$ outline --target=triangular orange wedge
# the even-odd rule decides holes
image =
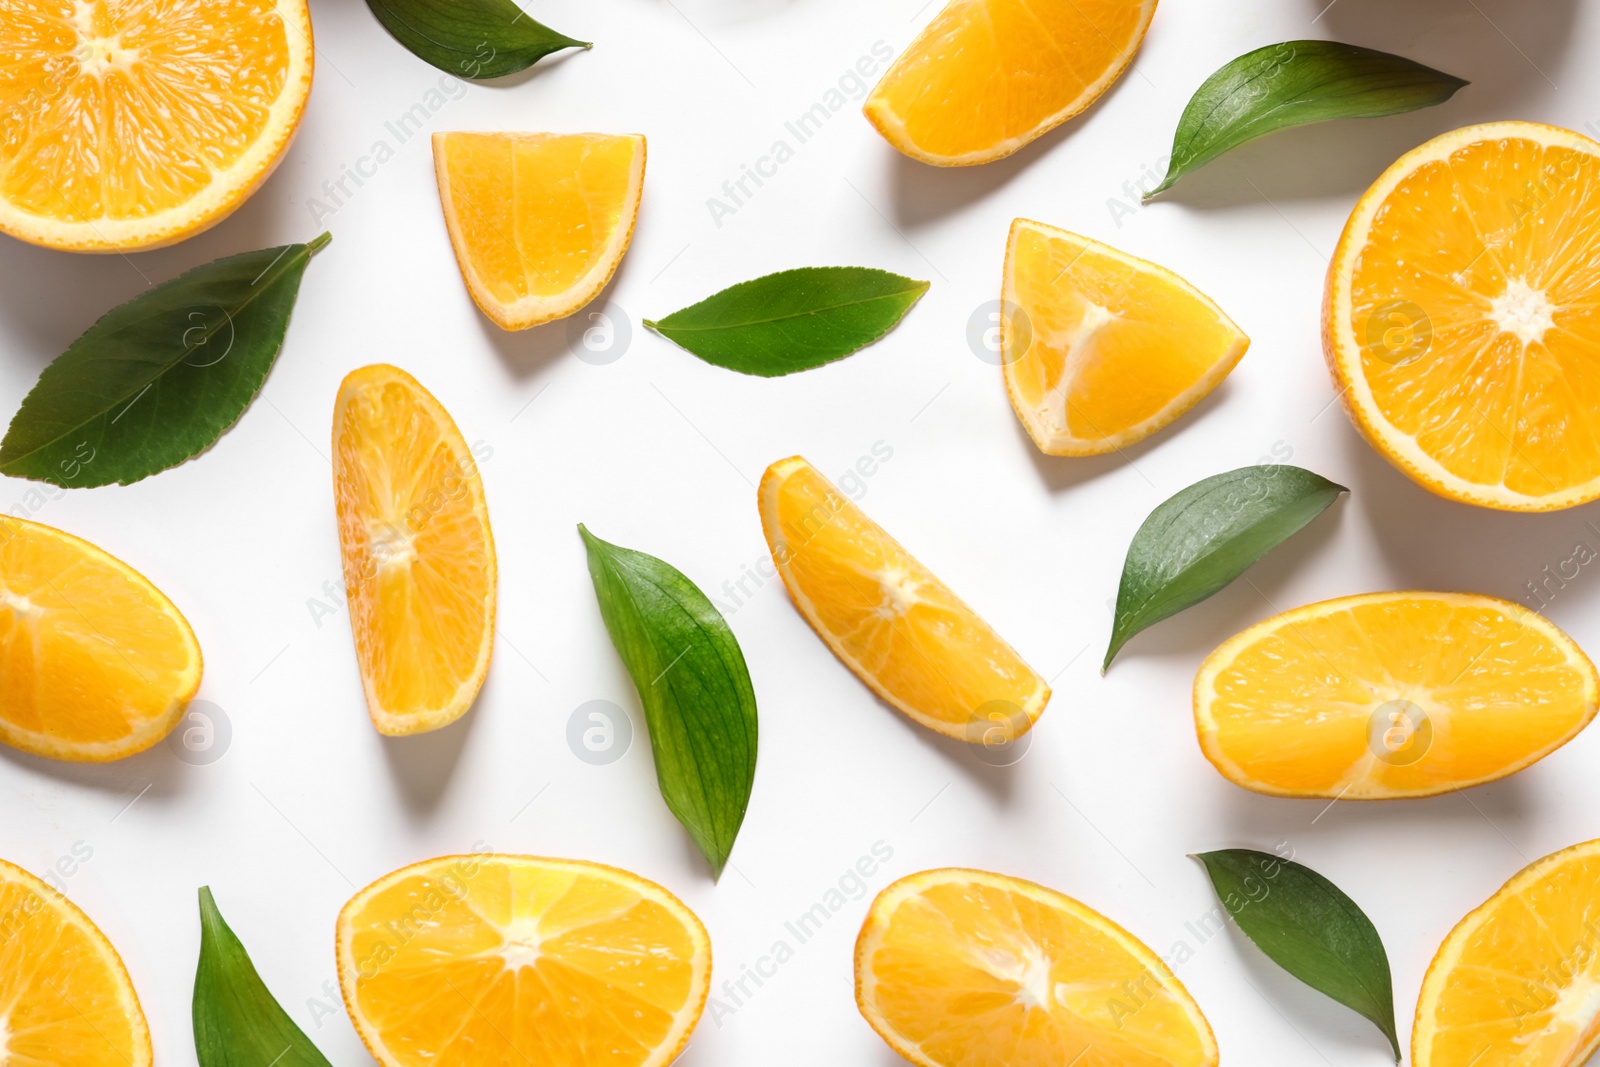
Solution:
[[[951,0],[893,64],[866,100],[863,112],[891,145],[912,158],[940,166],[975,165],[1007,156],[1088,107],[1128,68],[1156,12],[1156,0]]]
[[[1010,231],[1002,289],[1001,360],[1008,393],[1018,417],[1040,449],[1050,455],[1087,456],[1118,451],[1157,432],[1194,407],[1227,376],[1249,348],[1249,339],[1214,302],[1172,272],[1096,241],[1027,219],[1016,219]]]
[[[476,458],[443,406],[409,373],[378,363],[352,372],[343,381],[336,401],[333,429],[334,490],[350,617],[369,713],[381,734],[402,735],[437,729],[456,720],[470,707],[486,676],[493,644],[497,581],[495,550]]]
[[[338,972],[347,1010],[370,1054],[385,1067],[665,1067],[681,1053],[706,1004],[711,972],[711,942],[700,920],[668,890],[628,872],[592,863],[490,853],[435,858],[394,872],[358,893],[341,911],[337,927]]]
[[[639,135],[450,132],[433,134],[435,169],[447,228],[466,287],[484,314],[505,330],[521,330],[573,314],[596,297],[609,281],[629,246],[641,198],[646,158],[646,139]]]
[[[0,741],[35,755],[70,761],[103,762],[122,758],[150,748],[171,731],[201,684],[202,654],[191,627],[173,603],[137,571],[84,540],[42,524],[7,516],[0,518]]]
[[[763,529],[777,569],[798,610],[832,652],[881,698],[923,726],[972,743],[1001,746],[1028,731],[1047,705],[1051,689],[990,626],[811,465],[798,455],[770,465],[758,490]]]

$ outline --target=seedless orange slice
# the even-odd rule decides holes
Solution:
[[[151,748],[171,731],[201,684],[202,654],[190,625],[172,602],[138,572],[86,541],[42,524],[7,516],[0,518],[0,741],[29,753],[61,760],[105,763]]]
[[[1538,761],[1577,735],[1595,716],[1600,683],[1591,661],[1570,638],[1542,617],[1506,600],[1461,593],[1395,592],[1352,596],[1314,604],[1270,618],[1227,641],[1204,662],[1195,680],[1194,707],[1201,748],[1224,777],[1250,790],[1283,796],[1370,799],[1428,796],[1503,778]]]
[[[452,132],[433,135],[436,174],[447,227],[465,283],[482,312],[505,330],[521,330],[573,314],[597,296],[615,272],[631,240],[643,187],[647,143],[641,135]]]
[[[1340,395],[1360,431],[1377,450],[1420,485],[1451,499],[1504,510],[1535,511],[1571,507],[1600,497],[1600,245],[1600,144],[1568,131],[1528,122],[1500,122],[1457,130],[1428,142],[1400,159],[1363,195],[1344,230],[1328,272],[1323,345]]]
[[[1590,841],[1547,856],[1522,870],[1450,932],[1425,974],[1412,1035],[1412,1064],[1416,1067],[1581,1067],[1600,1047],[1600,953],[1596,953],[1596,915],[1600,913],[1600,841]]]
[[[18,1067],[52,1064],[67,1067],[149,1067],[153,1061],[151,1040],[144,1014],[122,959],[95,924],[61,893],[25,870],[0,860],[0,1064]]]
[[[870,1025],[899,1055],[922,1067],[1215,1067],[1219,1054],[1208,1022],[1178,979],[1151,949],[1105,916],[1058,892],[1018,879],[977,870],[943,869],[914,874],[889,886],[875,899],[858,938],[855,957],[857,1004]]]
[[[839,659],[884,700],[925,727],[975,743],[1001,745],[1028,731],[1043,711],[1051,693],[1045,681],[982,619],[803,458],[793,456],[769,466],[758,490],[763,529],[778,572],[801,614]]]
[[[400,368],[378,364],[352,371],[344,380],[336,402],[333,430],[334,488],[350,616],[369,712],[380,733],[402,735],[436,729],[456,720],[468,709],[486,677],[493,643],[498,568],[484,495],[474,455],[445,409],[420,383]]]
[[[711,942],[699,918],[666,889],[628,872],[594,863],[497,854],[444,856],[395,871],[358,893],[341,911],[337,929],[338,972],[347,1009],[370,1053],[385,1067],[472,1067],[534,1065],[541,1067],[661,1067],[673,1061],[687,1042],[707,999],[711,967]]]
[[[1036,445],[1047,454],[1081,456],[1111,453],[1152,435],[1190,410],[1226,377],[1249,348],[1249,339],[1215,303],[1172,272],[1089,239],[1027,219],[1016,219],[1010,232],[1002,292],[1001,361],[1011,403]]]
[[[266,179],[285,152],[302,116],[311,85],[313,64],[311,25],[305,0],[6,0],[0,48],[0,230],[35,244],[76,251],[109,251],[159,247],[191,236],[229,215]]]
[[[866,116],[891,145],[910,157],[939,166],[975,165],[1007,156],[1088,107],[1125,71],[1142,41],[1155,12],[1156,0],[952,0],[924,29],[885,74],[863,105]]]

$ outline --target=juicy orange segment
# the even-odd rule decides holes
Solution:
[[[311,87],[313,58],[310,20],[305,0],[0,0],[0,230],[35,244],[76,251],[109,251],[156,247],[189,237],[226,217],[266,179],[283,155],[298,125]]]
[[[451,132],[433,135],[435,167],[446,223],[461,273],[473,298],[485,315],[505,330],[521,330],[573,314],[596,297],[612,277],[631,239],[642,193],[646,154],[645,137],[637,135]]]
[[[1049,701],[1049,686],[977,614],[800,456],[774,462],[761,481],[759,497],[763,529],[776,566],[798,610],[835,655],[880,697],[918,723],[947,735],[983,744],[1004,744],[1030,729]]]
[[[101,762],[123,758],[153,746],[171,731],[201,684],[202,654],[191,627],[173,603],[138,572],[86,541],[36,522],[0,516],[0,741],[29,753],[59,760]]]
[[[1575,642],[1542,617],[1506,600],[1467,593],[1394,592],[1339,598],[1290,611],[1253,626],[1223,644],[1202,665],[1195,681],[1194,704],[1200,743],[1206,756],[1226,778],[1248,789],[1281,796],[1374,799],[1427,796],[1496,780],[1531,765],[1572,739],[1593,719],[1600,696],[1600,676]]]
[[[144,1014],[122,959],[95,924],[60,892],[23,869],[0,860],[0,1065],[60,1064],[75,1067],[149,1067],[153,1061],[151,1040]]]
[[[1125,71],[1142,41],[1155,12],[1156,0],[952,0],[929,24],[885,74],[863,105],[866,116],[892,146],[912,158],[943,167],[976,164],[1005,157],[1087,108]]]
[[[380,733],[400,735],[436,729],[455,721],[468,709],[486,677],[493,642],[497,583],[496,555],[475,457],[447,412],[421,384],[399,368],[378,364],[352,371],[340,386],[333,424],[334,487],[350,618],[369,711]]]
[[[1213,1067],[1219,1056],[1209,1024],[1182,984],[1153,951],[1111,920],[1067,896],[1023,880],[977,870],[943,869],[914,874],[889,886],[875,899],[857,941],[855,957],[857,1006],[874,1030],[901,1056],[922,1067]]]
[[[1038,447],[1047,454],[1083,456],[1111,453],[1148,437],[1190,410],[1225,378],[1249,348],[1249,339],[1215,303],[1170,271],[1078,235],[1025,219],[1016,219],[1010,232],[1002,291],[1001,362],[1012,406]]]
[[[710,939],[698,918],[666,889],[628,872],[587,862],[496,854],[472,854],[434,859],[391,873],[357,894],[340,912],[337,930],[338,971],[346,1007],[368,1050],[385,1067],[591,1067],[660,1067],[671,1062],[686,1044],[707,999],[711,966]]]
[[[1600,905],[1600,841],[1589,841],[1542,858],[1522,870],[1450,932],[1426,972],[1418,1002],[1411,1047],[1413,1067],[1580,1067],[1600,1048],[1600,955],[1596,951]]]
[[[1422,486],[1452,499],[1498,509],[1534,511],[1574,506],[1600,497],[1600,267],[1600,144],[1569,131],[1527,122],[1502,122],[1456,130],[1423,145],[1396,162],[1360,200],[1344,231],[1329,270],[1324,321],[1324,349],[1343,402],[1362,433],[1379,452]]]

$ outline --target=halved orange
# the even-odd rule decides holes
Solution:
[[[1128,68],[1154,17],[1157,0],[951,0],[892,65],[866,100],[863,112],[892,147],[913,158],[942,167],[979,164],[1007,156],[1093,104]]]
[[[283,156],[299,124],[310,91],[313,66],[312,30],[306,0],[6,0],[0,53],[0,230],[34,244],[74,251],[118,251],[158,247],[190,237],[227,217],[265,180]]]
[[[1042,713],[1051,695],[1047,683],[979,616],[803,458],[796,456],[771,464],[761,481],[759,499],[763,529],[777,569],[799,612],[833,653],[880,697],[918,723],[943,734],[986,745],[1004,744],[1027,732]]]
[[[0,860],[0,1064],[17,1067],[53,1064],[74,1067],[149,1067],[153,1063],[152,1044],[144,1013],[126,968],[115,949],[88,916],[59,891],[23,869]]]
[[[1581,1067],[1600,1047],[1600,860],[1600,841],[1589,841],[1549,855],[1526,867],[1465,918],[1447,936],[1425,974],[1412,1033],[1412,1067]]]
[[[1328,271],[1323,344],[1340,396],[1362,435],[1392,463],[1428,490],[1455,500],[1503,510],[1538,511],[1569,507],[1600,498],[1600,252],[1600,144],[1570,131],[1528,122],[1501,122],[1460,129],[1423,144],[1390,167],[1361,199],[1343,233]]]
[[[1154,434],[1194,407],[1227,376],[1249,348],[1249,339],[1215,303],[1173,272],[1089,239],[1024,218],[1012,224],[1005,263],[1000,322],[1002,368],[1013,408],[1040,450],[1050,455],[1089,456],[1117,451]]]
[[[434,730],[455,721],[470,707],[486,676],[493,644],[497,585],[496,554],[476,458],[443,406],[406,371],[377,363],[351,372],[343,381],[336,402],[332,434],[335,498],[350,618],[369,711],[377,730],[389,736]]]
[[[1070,897],[1021,879],[977,870],[941,869],[914,874],[890,885],[874,901],[857,940],[855,956],[857,1006],[870,1025],[901,1057],[926,1067],[1216,1067],[1219,1053],[1209,1024],[1181,982],[1150,948],[1111,920]]]
[[[171,732],[199,688],[203,658],[193,630],[174,604],[141,574],[89,542],[40,523],[0,515],[0,741],[32,754],[60,760],[104,763],[146,750]]]
[[[471,296],[486,316],[505,330],[521,330],[573,314],[596,297],[612,277],[630,242],[642,194],[647,144],[642,135],[450,132],[433,134],[435,168],[446,224],[460,269]]]
[[[1582,649],[1548,620],[1511,602],[1471,593],[1393,592],[1344,597],[1292,610],[1261,622],[1224,643],[1200,667],[1193,690],[1196,722],[1203,753],[1227,779],[1250,790],[1279,796],[1378,799],[1427,796],[1497,780],[1531,765],[1572,739],[1594,718],[1600,697],[1600,677]]]
[[[663,1067],[673,1061],[689,1039],[708,997],[712,949],[706,930],[690,909],[659,885],[623,870],[587,862],[477,852],[429,860],[391,873],[355,895],[340,913],[337,926],[337,965],[346,1008],[369,1052],[383,1067],[594,1067]]]

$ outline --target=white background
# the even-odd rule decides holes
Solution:
[[[108,767],[69,766],[0,750],[0,855],[41,873],[77,847],[93,853],[65,885],[123,953],[148,1013],[161,1063],[193,1062],[188,1008],[198,941],[195,888],[208,883],[280,1001],[337,1065],[368,1061],[344,1015],[315,1005],[334,976],[334,916],[354,890],[405,863],[474,846],[591,859],[636,870],[681,894],[712,930],[720,990],[881,840],[894,854],[869,888],[932,865],[974,865],[1039,880],[1105,911],[1165,955],[1185,941],[1196,955],[1178,968],[1234,1065],[1382,1064],[1387,1046],[1370,1024],[1292,981],[1233,931],[1202,944],[1187,928],[1214,905],[1192,851],[1283,843],[1350,893],[1376,921],[1391,954],[1402,1035],[1425,967],[1448,928],[1529,860],[1600,833],[1593,732],[1512,780],[1439,799],[1366,805],[1261,798],[1228,784],[1200,757],[1188,693],[1199,660],[1225,636],[1276,611],[1335,595],[1408,587],[1475,590],[1526,601],[1524,584],[1599,536],[1597,507],[1540,517],[1495,514],[1438,500],[1400,476],[1362,442],[1333,401],[1318,338],[1323,270],[1358,193],[1406,148],[1467,122],[1524,117],[1579,128],[1600,118],[1600,13],[1573,0],[1340,0],[1316,21],[1325,0],[1165,0],[1134,67],[1091,111],[1004,162],[947,172],[899,158],[849,104],[720,227],[706,205],[881,39],[898,54],[936,8],[908,0],[538,0],[529,14],[596,45],[446,103],[428,128],[644,132],[650,155],[639,228],[607,298],[632,321],[631,347],[609,366],[576,359],[565,323],[506,335],[478,314],[460,282],[441,220],[426,139],[409,141],[328,220],[334,243],[312,262],[279,365],[242,421],[201,459],[135,485],[29,497],[32,483],[7,480],[0,505],[87,537],[144,571],[186,612],[206,652],[202,698],[225,709],[232,742],[214,764],[189,766],[166,745]],[[753,487],[768,462],[799,452],[836,477],[881,440],[894,454],[868,482],[861,505],[994,624],[1056,688],[1020,764],[993,769],[882,706],[815,638],[773,581],[731,611],[760,698],[761,752],[755,791],[729,870],[717,885],[659,798],[636,698],[600,623],[575,526],[670,560],[714,596],[765,553]],[[344,610],[315,616],[340,576],[327,455],[332,400],[344,373],[375,360],[410,369],[494,455],[482,467],[501,561],[499,639],[483,696],[463,722],[419,739],[385,740],[368,723]],[[1255,342],[1232,377],[1191,415],[1123,457],[1057,460],[1039,455],[1011,414],[997,368],[975,357],[964,336],[973,309],[997,296],[1007,227],[1019,215],[1076,230],[1174,268],[1220,302]],[[130,256],[74,257],[0,238],[0,406],[13,411],[41,368],[109,307],[202,261],[317,234],[309,201],[439,82],[354,0],[314,0],[317,80],[299,137],[275,177],[233,218],[176,248]],[[1407,116],[1297,130],[1233,153],[1149,208],[1133,208],[1124,183],[1151,181],[1187,97],[1214,68],[1248,48],[1325,36],[1401,53],[1473,81],[1448,105]],[[1155,504],[1197,479],[1275,454],[1351,487],[1352,494],[1224,593],[1132,641],[1106,679],[1096,673],[1128,538]],[[876,265],[934,283],[904,324],[878,346],[823,370],[767,381],[707,366],[637,325],[737,281],[789,266]],[[701,1020],[684,1067],[899,1062],[855,1013],[850,958],[867,899],[853,900],[735,1013]],[[592,767],[568,750],[567,718],[591,699],[613,700],[634,716],[634,746],[618,763]],[[1548,609],[1590,651],[1600,650],[1600,575],[1586,570]]]

